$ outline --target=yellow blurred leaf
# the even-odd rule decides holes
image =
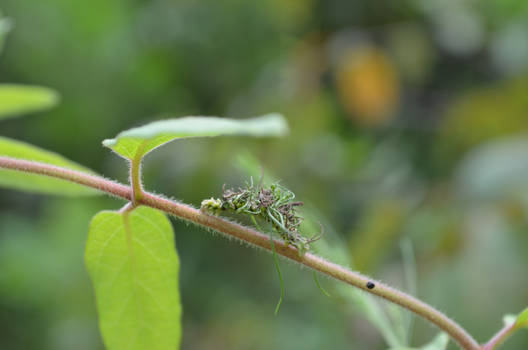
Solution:
[[[337,69],[336,83],[340,98],[347,112],[359,123],[363,125],[376,126],[385,123],[393,116],[398,103],[400,91],[399,81],[395,67],[389,57],[382,51],[376,48],[367,46],[352,48],[344,54]]]

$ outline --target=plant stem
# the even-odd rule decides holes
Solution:
[[[409,295],[359,273],[351,271],[344,267],[328,261],[311,253],[306,253],[301,256],[295,248],[280,241],[273,240],[276,253],[315,270],[397,304],[413,312],[429,321],[447,333],[465,350],[482,350],[478,343],[460,326],[444,314],[425,303]],[[272,247],[270,237],[251,228],[246,227],[219,217],[206,214],[188,205],[167,199],[147,192],[143,192],[137,204],[141,204],[162,210],[177,217],[233,237],[255,246],[271,251]],[[4,168],[45,175],[59,178],[97,189],[108,194],[132,201],[133,192],[130,187],[108,180],[104,178],[46,164],[0,156],[0,168]]]
[[[505,326],[494,335],[486,344],[482,346],[482,350],[493,350],[495,349],[507,339],[515,330],[515,322],[513,323]]]
[[[141,181],[141,162],[143,154],[143,150],[146,145],[146,142],[143,142],[138,149],[136,156],[132,159],[129,159],[130,167],[130,185],[132,189],[132,200],[133,204],[139,203],[143,193]]]
[[[110,195],[132,201],[130,186],[125,185],[97,176],[48,164],[0,156],[0,168],[12,169],[30,173],[34,173],[62,179],[96,189]]]
[[[142,192],[142,188],[140,180],[140,162],[132,161],[130,163],[130,184],[132,191],[133,204],[134,203],[138,203],[141,198]]]

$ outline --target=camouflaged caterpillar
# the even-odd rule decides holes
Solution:
[[[201,206],[201,210],[208,213],[217,215],[223,211],[228,211],[236,213],[243,213],[261,219],[270,223],[275,231],[284,241],[288,245],[294,246],[302,256],[309,248],[309,244],[319,239],[322,235],[317,235],[311,238],[308,238],[300,234],[298,229],[303,219],[303,218],[296,213],[296,208],[302,206],[304,202],[294,201],[295,194],[277,183],[273,183],[267,189],[261,185],[255,186],[252,177],[245,187],[237,190],[227,189],[224,184],[221,199],[210,198],[202,201]]]

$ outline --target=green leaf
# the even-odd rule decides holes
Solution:
[[[526,328],[528,328],[528,309],[527,307],[524,311],[519,314],[515,323],[515,329]]]
[[[0,119],[17,116],[23,114],[42,110],[50,108],[57,104],[59,100],[59,96],[58,93],[51,89],[43,87],[18,85],[12,84],[0,84]]]
[[[178,286],[179,261],[175,249],[174,236],[170,221],[158,210],[141,206],[129,212],[104,211],[97,214],[91,221],[85,256],[86,265],[94,286],[99,317],[99,324],[107,350],[142,350],[146,349],[163,350],[174,350],[179,348],[181,333],[181,309]]]
[[[27,191],[40,193],[71,196],[97,194],[97,191],[68,181],[37,174],[26,173],[19,171],[4,169],[0,169],[0,187],[4,187]],[[44,163],[89,173],[94,173],[92,171],[73,162],[53,152],[43,150],[35,146],[25,143],[0,136],[0,156],[5,156],[18,159],[30,160]]]
[[[110,148],[123,157],[130,160],[139,160],[148,153],[154,149],[164,144],[176,139],[194,137],[202,137],[228,135],[243,135],[259,137],[264,136],[280,136],[285,135],[288,131],[288,127],[284,118],[278,114],[270,114],[250,119],[232,119],[213,117],[187,117],[175,119],[160,120],[146,125],[121,132],[116,138],[104,140],[103,145]]]

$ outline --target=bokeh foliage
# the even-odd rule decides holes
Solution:
[[[315,224],[305,230],[318,230],[317,220],[326,227],[328,244],[340,248],[326,250],[327,255],[408,290],[400,241],[410,239],[416,257],[417,295],[454,317],[482,341],[498,328],[504,313],[517,313],[528,305],[526,270],[528,243],[527,149],[528,5],[525,1],[369,1],[365,0],[129,1],[3,0],[0,7],[9,20],[1,22],[0,82],[48,86],[60,92],[62,102],[55,108],[26,118],[2,120],[1,135],[52,150],[107,176],[126,181],[126,166],[99,143],[121,131],[161,117],[192,115],[247,116],[278,111],[286,116],[293,132],[285,140],[183,140],[148,156],[144,163],[145,187],[198,205],[202,199],[220,195],[222,183],[237,187],[248,178],[235,164],[242,151],[249,152],[268,173],[272,173],[312,209],[304,214]],[[279,287],[270,257],[174,221],[181,268],[184,349],[387,349],[386,341],[365,319],[359,304],[322,297],[307,272],[283,263],[287,297],[277,318],[272,315]],[[1,190],[0,205],[0,348],[16,349],[103,348],[97,330],[94,300],[81,259],[89,218],[103,207],[120,207],[120,202],[102,198],[62,200]],[[410,344],[422,344],[432,339],[435,332],[417,320]],[[504,344],[504,349],[524,349],[528,344],[526,331]],[[341,295],[337,286],[323,279],[322,283],[333,295]]]

